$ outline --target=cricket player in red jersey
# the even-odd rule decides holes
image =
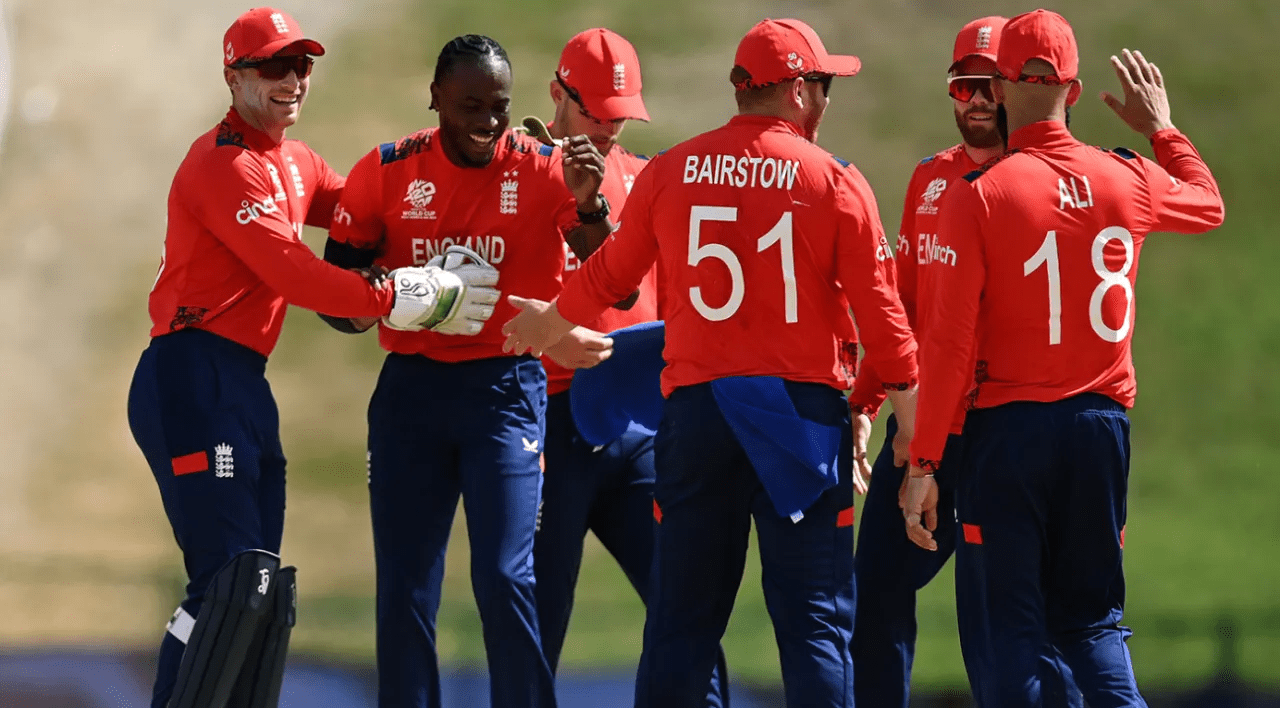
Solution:
[[[575,275],[555,304],[511,297],[523,312],[505,326],[511,351],[542,350],[579,322],[589,321],[639,284],[657,259],[667,333],[662,388],[667,400],[656,442],[656,501],[661,511],[635,703],[642,708],[701,706],[742,575],[753,517],[758,535],[765,595],[777,638],[788,706],[852,706],[853,680],[850,650],[854,611],[852,441],[842,354],[856,339],[850,305],[873,365],[900,414],[913,421],[915,344],[889,280],[888,249],[871,189],[856,168],[814,145],[833,76],[853,76],[861,65],[856,57],[830,55],[809,25],[791,19],[762,21],[740,42],[731,76],[740,113],[724,126],[682,143],[653,159],[637,179],[616,233]]]
[[[269,7],[243,13],[226,32],[222,54],[233,105],[221,123],[195,141],[174,178],[168,202],[168,225],[161,267],[149,299],[153,336],[135,371],[128,402],[130,428],[152,469],[190,581],[161,645],[153,707],[196,708],[227,705],[261,707],[276,705],[294,609],[294,569],[278,567],[285,501],[285,460],[280,445],[277,410],[264,374],[267,359],[279,337],[287,303],[340,316],[382,317],[402,328],[468,323],[468,317],[487,317],[497,290],[464,288],[456,276],[436,269],[406,268],[394,274],[395,289],[366,282],[366,276],[323,263],[299,240],[303,223],[327,228],[344,181],[303,143],[285,139],[285,130],[296,122],[309,89],[312,56],[325,53],[321,44],[305,37],[291,16]],[[484,290],[485,303],[469,302]]]
[[[1130,446],[1127,414],[1137,393],[1130,349],[1134,320],[1134,289],[1141,246],[1150,231],[1202,233],[1222,224],[1224,205],[1211,173],[1187,138],[1172,126],[1162,75],[1137,52],[1111,58],[1125,92],[1123,101],[1105,93],[1102,99],[1152,144],[1157,163],[1126,149],[1104,150],[1077,142],[1065,125],[1067,110],[1080,96],[1077,47],[1070,25],[1056,13],[1039,10],[1012,18],[1001,37],[995,95],[1008,114],[1009,152],[953,185],[939,216],[937,253],[947,255],[924,276],[930,323],[923,336],[921,398],[904,514],[909,535],[924,548],[935,549],[937,487],[934,478],[957,405],[968,404],[956,511],[968,553],[957,554],[958,578],[977,578],[987,629],[983,651],[994,670],[978,673],[993,706],[1041,706],[1037,658],[1046,640],[1060,650],[1091,708],[1142,706],[1126,643],[1130,630],[1120,625],[1124,603],[1122,556]]]
[[[916,593],[939,572],[955,548],[954,494],[964,412],[961,407],[953,420],[939,472],[938,528],[933,533],[940,549],[932,553],[914,545],[904,531],[898,493],[906,474],[906,466],[895,466],[892,443],[898,428],[895,415],[887,418],[885,443],[877,456],[860,516],[855,562],[858,599],[853,647],[857,704],[867,706],[907,706],[916,639]],[[895,258],[898,291],[914,331],[919,338],[927,331],[927,318],[917,308],[918,272],[948,263],[948,253],[935,251],[939,205],[951,185],[1004,151],[991,84],[996,72],[996,54],[1006,18],[993,15],[968,22],[955,37],[947,85],[962,142],[920,161],[910,179],[903,208]],[[861,367],[850,400],[854,421],[855,470],[871,473],[865,452],[873,419],[885,398],[873,367]],[[1046,681],[1045,706],[1081,706],[1080,692],[1060,681]],[[977,646],[970,637],[983,629],[972,613],[960,612],[962,648]],[[1046,658],[1046,676],[1070,675],[1058,659]],[[959,583],[958,605],[970,599],[968,584]],[[971,674],[978,669],[978,657],[966,656],[966,668]]]
[[[460,494],[467,515],[473,589],[483,625],[493,707],[555,706],[552,673],[541,647],[534,593],[533,545],[542,483],[546,374],[536,357],[504,355],[501,328],[495,323],[466,338],[380,328],[379,341],[388,352],[369,406],[369,484],[377,575],[377,652],[380,706],[391,708],[438,708],[441,699],[435,624],[451,527]],[[470,249],[469,268],[497,273],[500,286],[549,298],[560,292],[566,242],[588,254],[612,231],[607,200],[600,192],[606,162],[585,135],[567,139],[554,148],[508,130],[512,71],[505,50],[491,38],[466,34],[448,42],[439,55],[430,94],[440,124],[371,150],[350,172],[326,248],[325,259],[347,267],[401,267],[448,258],[449,249]],[[582,339],[594,341],[597,360],[608,355],[608,341],[590,333]],[[496,308],[503,321],[515,312],[505,301]],[[366,323],[335,324],[356,330]]]
[[[535,586],[542,646],[553,674],[556,670],[569,624],[587,531],[592,531],[617,562],[643,600],[648,594],[654,535],[653,495],[654,473],[653,431],[633,427],[602,446],[587,441],[575,425],[570,393],[574,372],[544,354],[543,363],[548,379],[544,482],[534,550]],[[649,159],[632,153],[617,143],[628,120],[650,120],[641,95],[641,68],[635,49],[625,38],[605,28],[592,28],[573,36],[564,47],[548,90],[555,106],[555,119],[548,127],[550,136],[557,141],[573,135],[587,135],[605,159],[605,176],[600,191],[615,209],[622,210],[633,182]],[[625,310],[611,306],[586,326],[595,333],[608,332],[657,319],[656,268],[650,268]],[[720,687],[725,671],[722,651],[709,691],[707,706],[725,706]],[[569,280],[581,265],[579,255],[566,245],[565,280]],[[607,390],[591,394],[609,396]]]

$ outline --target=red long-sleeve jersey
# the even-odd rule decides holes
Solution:
[[[659,307],[666,323],[664,395],[679,387],[731,376],[770,376],[847,388],[850,382],[840,357],[858,338],[848,311],[851,305],[868,352],[867,359],[884,381],[906,384],[916,379],[915,345],[902,305],[889,283],[886,262],[890,255],[871,189],[857,169],[806,140],[793,123],[772,117],[739,115],[724,126],[687,141],[654,158],[636,180],[617,231],[579,271],[557,301],[561,314],[575,323],[589,322],[610,304],[630,294],[658,259]]]
[[[500,136],[493,160],[483,168],[458,167],[444,153],[437,130],[432,127],[375,148],[352,167],[331,228],[330,238],[357,248],[376,251],[375,263],[389,268],[422,265],[454,244],[471,248],[499,271],[498,290],[549,300],[560,291],[564,258],[563,233],[578,223],[575,200],[564,182],[560,151],[509,131]],[[517,312],[503,297],[478,335],[468,336],[393,330],[379,323],[381,347],[391,352],[423,355],[438,361],[453,362],[503,356],[501,326]]]
[[[649,159],[629,152],[616,144],[606,156],[606,171],[600,191],[608,201],[614,214],[620,214],[625,205],[636,176],[644,169]],[[656,268],[651,268],[640,284],[638,298],[631,308],[623,310],[610,307],[585,326],[593,330],[606,333],[628,326],[657,319]],[[557,365],[548,357],[543,356],[542,361],[547,373],[549,394],[559,393],[570,389],[574,372]],[[568,283],[582,263],[565,243],[564,281]]]
[[[380,316],[390,311],[395,295],[390,289],[373,289],[362,276],[321,261],[300,239],[303,224],[327,228],[345,181],[300,140],[278,142],[246,123],[233,108],[222,122],[194,142],[175,175],[168,198],[168,223],[161,266],[149,298],[153,337],[188,327],[202,328],[269,356],[281,332],[287,303],[339,317]]]
[[[1141,248],[1148,232],[1201,233],[1222,224],[1225,209],[1213,176],[1188,139],[1175,129],[1160,131],[1151,138],[1158,165],[1126,149],[1104,150],[1078,142],[1062,122],[1044,121],[1020,128],[1010,136],[1010,153],[955,183],[941,210],[935,257],[946,257],[925,275],[924,296],[929,301],[931,323],[922,340],[920,393],[912,458],[926,469],[940,460],[955,403],[965,396],[969,408],[987,408],[1014,401],[1051,402],[1094,391],[1131,408],[1137,389],[1130,348],[1135,312],[1134,291]]]
[[[913,172],[907,188],[894,258],[896,287],[912,329],[918,339],[922,339],[928,318],[918,305],[918,271],[934,265],[939,207],[948,186],[981,166],[971,158],[962,143],[920,161]],[[854,412],[868,413],[873,419],[886,398],[884,388],[872,367],[860,366],[849,401]],[[963,422],[964,411],[961,405],[953,422],[952,431],[959,432]]]

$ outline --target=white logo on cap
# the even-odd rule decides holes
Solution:
[[[232,43],[229,40],[226,45],[226,60],[229,62],[235,58],[234,51]]]
[[[989,49],[992,32],[992,27],[988,26],[984,26],[980,28],[979,27],[976,38],[976,49],[982,50]]]
[[[561,65],[560,70],[560,75],[562,79],[567,79],[570,73],[570,70]]]
[[[786,63],[787,67],[793,71],[799,71],[802,69],[804,62],[803,58],[799,56],[796,52],[790,52],[787,57],[787,61]]]
[[[288,34],[289,29],[282,13],[277,13],[270,14],[270,18],[278,33],[283,34]]]
[[[615,63],[613,66],[613,86],[615,90],[624,90],[626,86],[626,78],[625,74],[626,68],[624,63]]]

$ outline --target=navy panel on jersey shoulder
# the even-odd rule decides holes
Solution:
[[[1126,159],[1130,160],[1137,159],[1138,154],[1129,148],[1121,147],[1116,147],[1110,151]]]
[[[963,179],[968,182],[972,183],[990,170],[996,165],[1020,151],[1018,148],[1014,148],[984,164],[977,169],[963,175]]]
[[[839,164],[840,164],[842,168],[848,168],[851,164],[850,162],[839,157],[834,155],[830,156]]]
[[[234,146],[247,150],[250,149],[245,142],[243,133],[234,131],[231,126],[226,120],[219,124],[215,140],[215,147]]]
[[[395,142],[383,143],[378,147],[382,166],[408,157],[423,151],[429,142],[432,130],[423,130],[405,137]]]
[[[930,163],[936,159],[937,155],[933,155],[924,158],[920,160],[918,164],[922,165]]]

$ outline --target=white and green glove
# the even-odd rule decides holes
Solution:
[[[397,295],[391,312],[383,318],[383,323],[393,329],[409,331],[428,330],[444,334],[471,336],[478,334],[492,314],[501,294],[495,287],[499,278],[499,272],[472,250],[461,246],[452,246],[424,266],[398,268],[390,274]]]

